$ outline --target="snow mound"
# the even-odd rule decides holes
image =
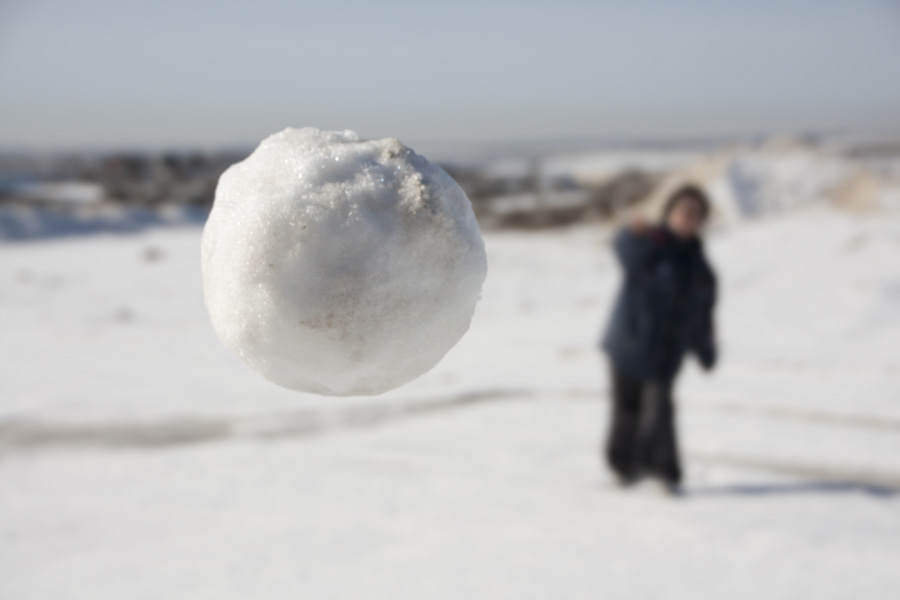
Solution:
[[[329,395],[366,395],[382,393],[409,381],[431,369],[467,331],[487,270],[485,250],[471,206],[464,192],[445,172],[395,139],[362,140],[352,131],[333,132],[290,128],[266,138],[247,159],[232,166],[222,175],[201,244],[205,302],[216,331],[223,343],[269,380],[291,389]]]
[[[705,189],[713,206],[713,220],[720,225],[731,225],[764,217],[787,213],[802,208],[828,204],[848,209],[877,210],[891,207],[895,186],[886,178],[845,156],[813,147],[788,143],[774,143],[756,147],[743,147],[716,153],[672,173],[647,201],[648,216],[658,217],[669,195],[684,183],[698,185]]]
[[[780,213],[805,206],[834,200],[840,189],[845,186],[855,171],[847,161],[834,157],[801,149],[781,149],[766,151],[754,151],[737,154],[727,164],[713,190],[714,195],[719,197],[719,207],[730,210],[735,220],[753,218]]]

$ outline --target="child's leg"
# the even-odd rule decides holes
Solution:
[[[639,455],[638,462],[641,468],[648,473],[659,477],[669,484],[678,484],[682,477],[675,424],[675,409],[672,395],[673,387],[672,382],[654,382],[647,382],[642,386],[641,401],[641,412],[638,430]]]
[[[606,446],[606,456],[609,465],[623,483],[630,482],[638,476],[636,460],[637,438],[637,431],[639,416],[641,383],[618,371],[615,365],[611,365],[611,417]]]

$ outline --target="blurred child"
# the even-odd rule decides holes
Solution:
[[[624,271],[624,280],[601,345],[609,357],[611,369],[612,415],[605,456],[621,484],[628,485],[645,476],[659,479],[671,493],[677,493],[682,476],[678,451],[672,390],[685,353],[693,352],[705,369],[711,370],[717,361],[713,324],[713,311],[716,295],[716,278],[705,257],[700,234],[709,214],[710,206],[707,197],[699,188],[688,186],[679,189],[668,198],[660,224],[652,225],[638,219],[617,234],[614,249]]]

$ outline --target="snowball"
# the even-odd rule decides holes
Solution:
[[[291,389],[330,395],[376,395],[401,385],[430,370],[468,329],[487,269],[484,247],[469,200],[459,186],[442,170],[395,139],[362,140],[353,131],[336,132],[290,128],[266,138],[247,159],[230,167],[219,179],[212,211],[203,233],[202,262],[205,302],[216,332],[224,344],[270,381]]]

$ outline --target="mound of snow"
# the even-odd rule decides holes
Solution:
[[[823,201],[832,200],[840,187],[845,185],[854,172],[851,166],[844,160],[800,149],[790,149],[778,151],[761,151],[742,153],[733,157],[722,174],[726,197],[730,195],[731,208],[741,217],[750,218],[779,212]]]
[[[827,203],[851,206],[882,206],[887,204],[877,196],[884,187],[883,182],[874,177],[858,164],[845,157],[797,144],[772,144],[754,148],[739,148],[711,156],[672,174],[648,202],[650,211],[658,214],[672,190],[686,183],[698,185],[706,190],[713,205],[714,220],[721,225],[787,212],[801,207]],[[865,194],[855,192],[865,182]]]
[[[202,259],[205,302],[219,338],[265,378],[290,389],[331,395],[378,394],[403,384],[431,369],[467,330],[487,272],[485,250],[469,200],[456,183],[442,170],[395,139],[363,141],[353,131],[329,132],[309,128],[287,129],[264,140],[246,160],[229,168],[219,180],[214,205],[203,234]]]

